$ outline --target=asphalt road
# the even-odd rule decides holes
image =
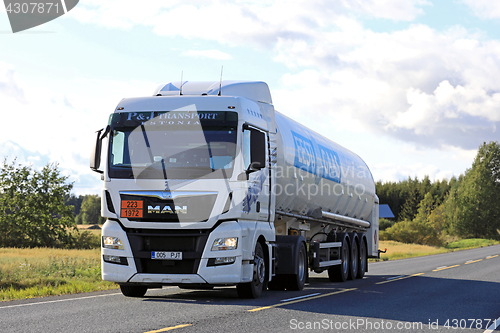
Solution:
[[[112,291],[8,302],[0,302],[0,332],[160,332],[171,331],[176,333],[195,332],[329,332],[490,332],[498,326],[496,331],[500,331],[500,245],[477,249],[417,258],[369,264],[369,272],[363,280],[348,281],[344,283],[330,283],[326,274],[311,274],[310,283],[301,291],[294,292],[280,291],[267,291],[257,300],[238,300],[235,287],[219,288],[209,291],[184,290],[174,287],[148,291],[144,298],[126,298],[118,291]]]

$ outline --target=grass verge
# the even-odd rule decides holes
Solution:
[[[71,250],[44,248],[27,249],[7,248],[0,248],[0,301],[76,293],[113,289],[118,288],[116,284],[101,280],[100,249],[82,250]]]
[[[425,245],[411,244],[407,244],[394,241],[380,241],[380,249],[388,248],[387,253],[381,255],[381,259],[369,259],[372,261],[383,261],[407,258],[451,252],[455,251],[482,247],[499,244],[500,242],[494,240],[480,239],[464,239],[448,243],[445,247],[437,247]]]

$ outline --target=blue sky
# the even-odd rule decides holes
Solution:
[[[41,167],[49,162],[57,162],[63,173],[73,181],[75,194],[99,193],[101,185],[98,175],[89,170],[88,159],[95,131],[103,127],[118,101],[125,97],[149,95],[159,83],[181,80],[181,71],[185,80],[217,80],[224,65],[224,79],[261,80],[269,84],[276,109],[360,155],[368,164],[376,180],[394,181],[410,177],[429,175],[433,180],[458,176],[470,167],[480,143],[500,138],[500,2],[483,0],[353,0],[323,1],[319,0],[265,1],[177,1],[81,0],[75,8],[60,18],[29,30],[13,34],[4,8],[0,6],[0,101],[2,120],[0,135],[0,156]]]

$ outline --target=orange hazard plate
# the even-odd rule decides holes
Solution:
[[[122,200],[121,203],[121,217],[123,217],[130,218],[128,217],[137,218],[142,218],[143,216],[143,201],[135,200]]]

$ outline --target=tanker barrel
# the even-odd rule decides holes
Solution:
[[[350,217],[323,211],[322,212],[322,216],[326,218],[337,220],[344,222],[350,223],[361,227],[368,228],[370,227],[370,222]]]

